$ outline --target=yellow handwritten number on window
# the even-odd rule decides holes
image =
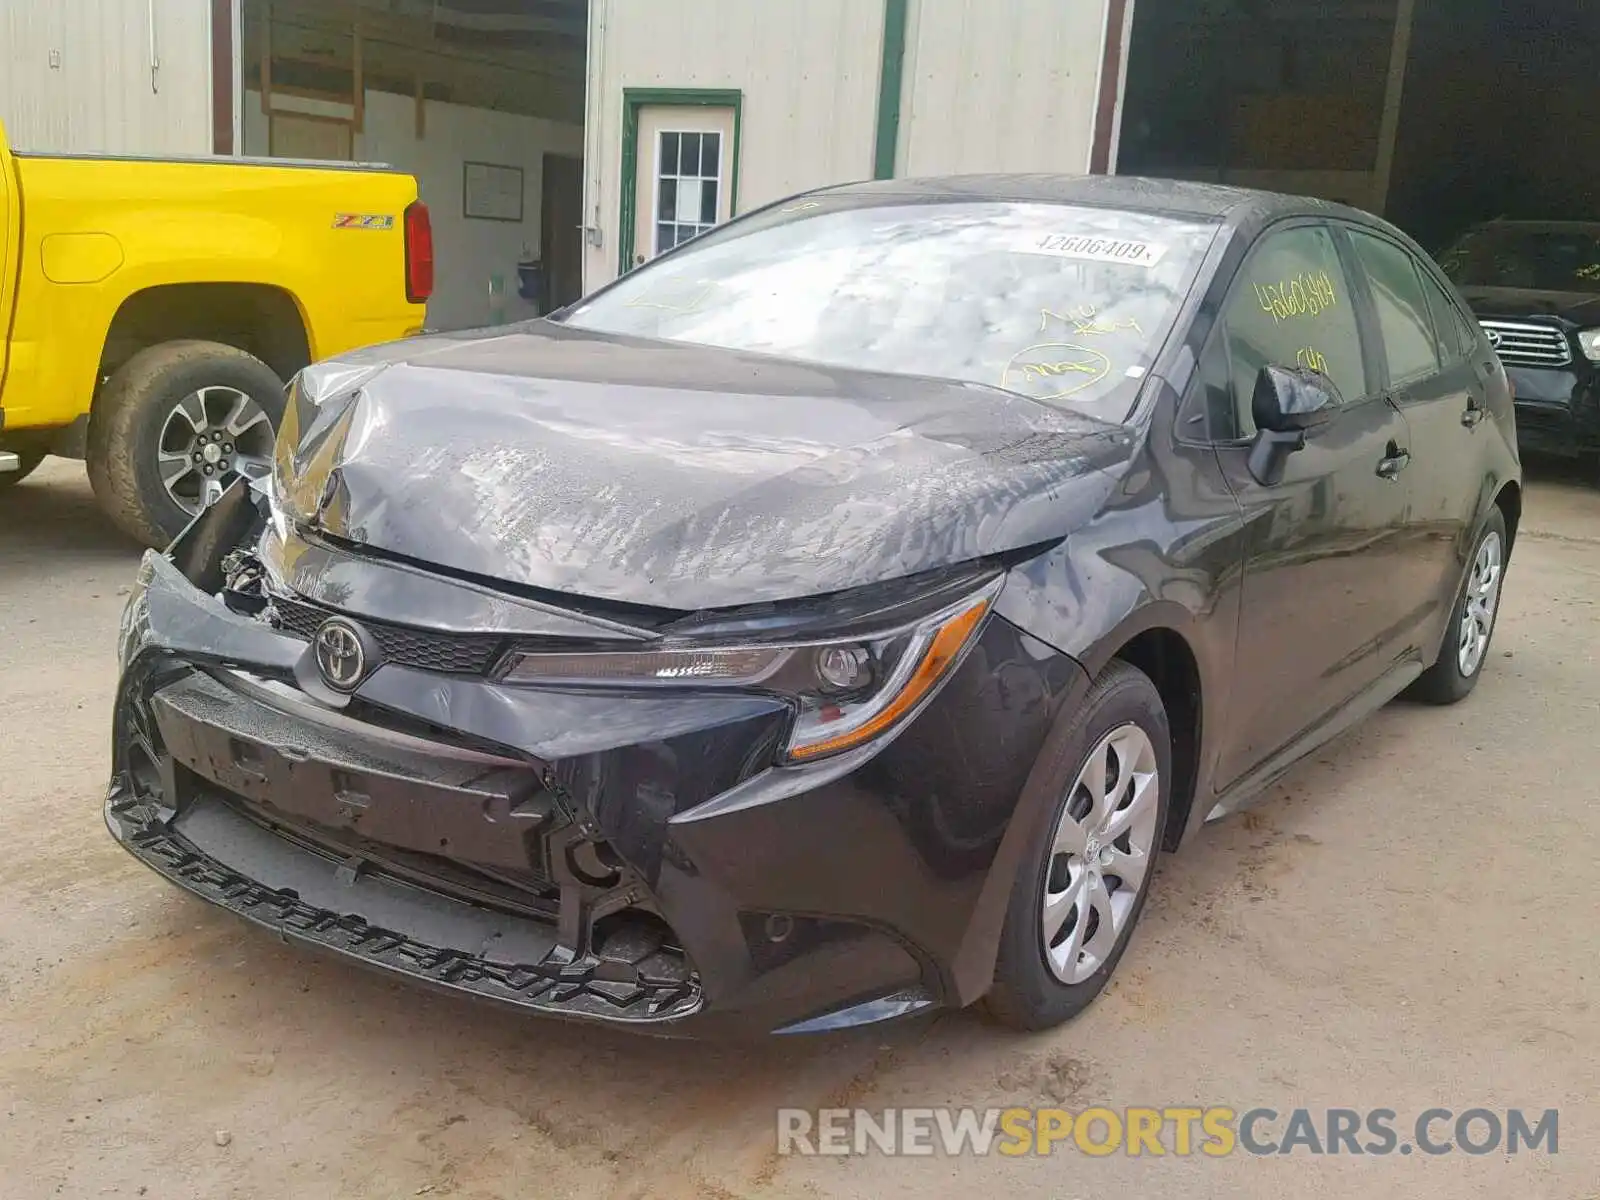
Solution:
[[[1336,289],[1326,271],[1303,272],[1292,278],[1272,283],[1255,283],[1254,288],[1261,308],[1278,323],[1299,317],[1315,317],[1337,305]]]
[[[1324,374],[1328,373],[1327,362],[1324,356],[1316,349],[1310,346],[1301,348],[1297,351],[1296,358],[1297,364],[1308,369]]]

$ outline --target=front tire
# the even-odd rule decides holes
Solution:
[[[1171,772],[1171,735],[1161,695],[1147,676],[1129,664],[1114,660],[1098,677],[1070,725],[1051,739],[1044,761],[1055,802],[1040,844],[1019,871],[1002,931],[994,985],[982,1002],[989,1016],[1018,1030],[1043,1030],[1076,1016],[1102,992],[1126,949],[1147,897],[1167,818]]]
[[[87,453],[89,479],[101,507],[119,528],[148,547],[163,548],[238,476],[262,476],[270,470],[273,437],[284,408],[283,383],[267,365],[247,353],[221,343],[189,340],[164,343],[139,352],[113,374],[96,403],[89,430]]]
[[[1503,513],[1495,506],[1475,541],[1467,570],[1450,617],[1438,660],[1414,682],[1405,694],[1409,698],[1436,705],[1455,704],[1471,693],[1481,675],[1498,615],[1501,590],[1508,560],[1509,542]]]

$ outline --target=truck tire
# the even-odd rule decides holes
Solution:
[[[163,548],[238,475],[261,476],[271,469],[272,441],[284,407],[283,383],[265,363],[236,348],[215,342],[186,340],[163,343],[138,352],[113,374],[96,401],[88,432],[87,465],[92,488],[103,510],[120,529],[149,547]]]
[[[12,471],[0,471],[0,493],[3,493],[16,484],[20,483],[38,467],[46,456],[43,452],[36,451],[32,452],[18,450],[19,467]]]

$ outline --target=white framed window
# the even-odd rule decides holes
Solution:
[[[657,135],[655,194],[656,198],[653,254],[660,254],[714,226],[718,219],[722,173],[723,137],[719,131],[662,130]]]

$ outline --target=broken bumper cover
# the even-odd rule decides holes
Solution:
[[[748,694],[648,696],[528,688],[384,664],[345,711],[327,710],[292,684],[309,643],[238,612],[192,586],[169,560],[148,554],[124,619],[107,826],[126,850],[182,888],[288,938],[433,986],[538,1012],[664,1034],[731,1035],[828,1030],[976,1000],[992,980],[995,944],[1021,849],[1012,818],[1029,766],[1060,702],[1086,684],[1080,668],[996,619],[924,713],[887,740],[812,765],[773,766],[790,714],[781,700]]]
[[[185,890],[284,937],[450,991],[573,1016],[653,1022],[666,1021],[698,1012],[702,998],[698,980],[688,969],[651,975],[631,963],[558,953],[545,931],[520,919],[440,897],[383,874],[337,863],[299,846],[213,798],[189,805],[179,823],[163,817],[114,787],[106,812],[111,833],[137,858]]]

